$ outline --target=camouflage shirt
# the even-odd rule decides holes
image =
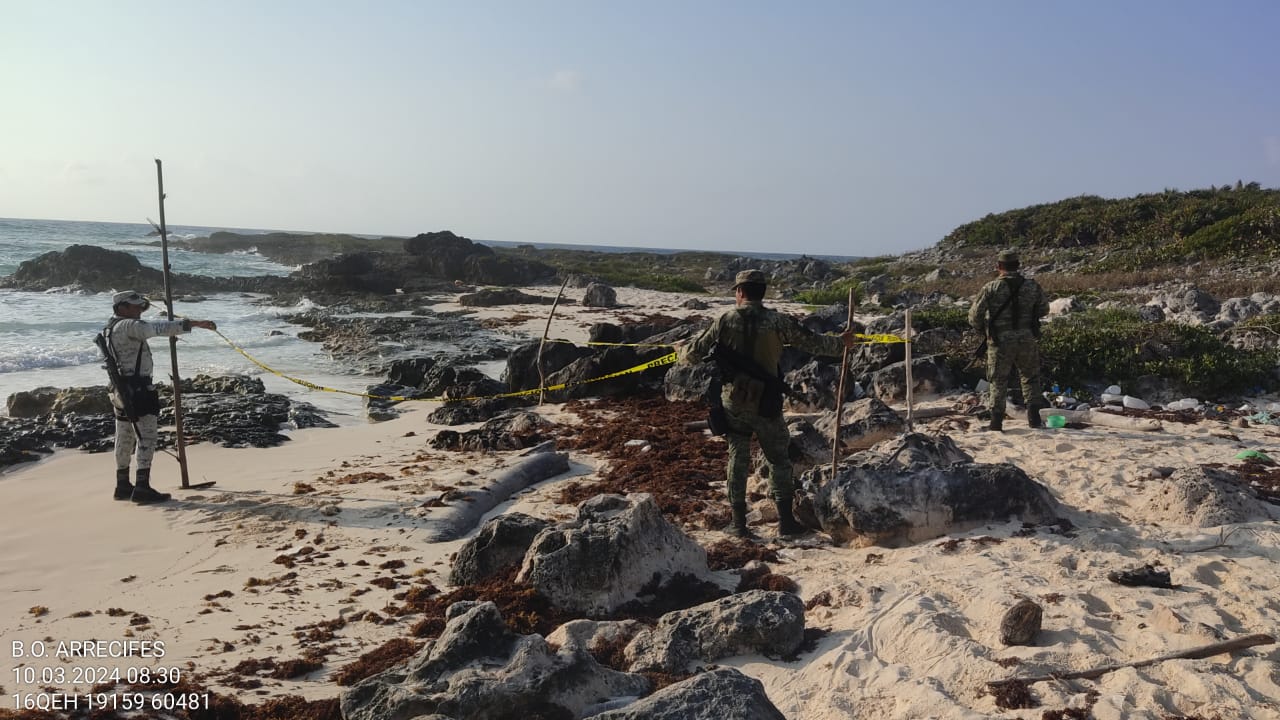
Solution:
[[[723,314],[689,344],[682,360],[690,362],[701,362],[706,360],[713,346],[719,343],[751,357],[767,372],[777,372],[784,344],[789,345],[816,355],[839,356],[843,351],[844,346],[840,336],[816,334],[803,327],[796,319],[764,307],[759,301],[748,302]],[[747,349],[748,335],[753,324],[755,336],[753,347]]]
[[[975,298],[968,317],[971,326],[985,335],[993,335],[998,342],[1005,335],[1015,333],[1028,336],[1038,333],[1039,319],[1048,314],[1048,298],[1038,283],[1015,272],[986,284]],[[1018,281],[1022,281],[1017,298],[1010,299],[1012,287]],[[998,311],[999,315],[990,323],[992,332],[988,333],[989,316]]]

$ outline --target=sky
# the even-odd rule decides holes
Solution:
[[[157,214],[155,158],[163,159],[169,224],[401,235],[448,229],[476,240],[839,255],[895,254],[932,246],[958,225],[1001,211],[1088,193],[1108,197],[1254,181],[1280,187],[1280,4],[1272,0],[944,1],[591,1],[134,1],[0,0],[0,217],[141,222]]]

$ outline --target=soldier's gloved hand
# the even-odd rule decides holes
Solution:
[[[217,327],[215,322],[208,320],[194,320],[190,322],[193,327],[197,327],[209,330],[216,330]]]

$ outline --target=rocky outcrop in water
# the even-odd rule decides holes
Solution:
[[[154,297],[163,297],[163,278],[160,270],[144,266],[133,254],[87,245],[72,245],[60,251],[52,251],[22,263],[12,275],[0,278],[0,287],[34,291],[71,287],[90,292],[105,292],[123,289],[132,289]],[[184,292],[208,292],[231,291],[271,293],[286,291],[294,284],[287,278],[261,276],[220,278],[174,273],[173,284]]]

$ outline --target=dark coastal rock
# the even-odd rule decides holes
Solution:
[[[464,307],[489,307],[522,304],[538,304],[549,305],[554,303],[555,298],[546,296],[531,295],[515,288],[485,288],[475,293],[461,295],[458,299],[458,303]]]
[[[29,391],[21,391],[10,395],[6,403],[9,416],[15,418],[32,418],[49,414],[60,390],[53,387],[42,387]]]
[[[1005,613],[1000,624],[1000,632],[1001,642],[1006,645],[1020,645],[1025,646],[1034,645],[1035,638],[1041,630],[1043,611],[1041,606],[1029,598],[1024,597]]]
[[[48,252],[22,263],[12,276],[6,279],[5,286],[21,289],[40,290],[58,287],[75,286],[91,291],[99,292],[128,287],[144,292],[163,286],[163,276],[160,270],[143,266],[133,254],[87,245],[71,245],[61,251]]]
[[[403,263],[396,260],[394,256],[387,253],[363,251],[320,260],[306,265],[293,274],[307,289],[328,292],[345,292],[391,294],[405,287],[403,279]]]
[[[941,394],[956,387],[956,381],[951,372],[939,356],[912,358],[912,380],[913,392],[918,396],[928,394]],[[887,366],[871,374],[870,393],[883,400],[906,400],[906,368],[905,361]]]
[[[815,491],[815,511],[821,527],[839,543],[893,546],[913,543],[993,522],[1003,522],[1016,517],[1028,522],[1043,523],[1056,519],[1057,504],[1046,488],[1013,464],[975,464],[945,436],[934,438],[914,433],[885,442],[868,451],[845,458],[834,479],[826,481]]]
[[[878,443],[900,435],[905,428],[905,423],[899,415],[877,398],[868,397],[844,404],[840,427],[840,447],[845,452],[867,449]],[[835,428],[835,419],[834,410],[824,414],[814,421],[814,427],[825,436],[827,448],[830,448]]]
[[[403,401],[436,398],[435,394],[419,388],[402,386],[389,383],[380,383],[366,386],[364,402],[366,414],[369,419],[375,421],[386,421],[399,416],[399,412],[393,408]]]
[[[489,421],[508,408],[509,402],[502,400],[481,400],[479,401],[466,401],[442,405],[427,415],[427,422],[438,425],[451,426]]]
[[[0,418],[0,467],[33,460],[51,452],[56,448],[78,448],[88,452],[102,452],[112,449],[115,429],[114,414],[83,415],[69,414],[47,414],[37,418]],[[166,441],[162,434],[160,445],[165,447]]]
[[[511,351],[502,378],[512,392],[540,388],[540,377],[538,369],[539,342],[535,341],[520,346]],[[541,362],[544,375],[551,375],[581,358],[591,355],[593,351],[589,348],[561,342],[547,342],[542,347]]]
[[[583,307],[595,307],[610,308],[617,307],[617,294],[614,288],[606,284],[597,282],[587,286],[582,301]]]
[[[536,260],[504,255],[499,256],[490,248],[448,231],[421,234],[404,241],[404,251],[411,257],[410,266],[411,270],[449,281],[459,280],[472,283],[507,286],[527,286],[554,279],[555,269]]]
[[[516,450],[531,447],[550,438],[550,424],[536,413],[517,411],[504,414],[489,420],[480,428],[462,433],[450,430],[440,430],[430,442],[431,448],[458,451],[503,450]]]
[[[602,666],[586,651],[574,648],[553,649],[538,635],[517,635],[509,630],[492,602],[461,602],[449,607],[449,621],[439,637],[430,641],[413,659],[361,682],[341,696],[341,713],[348,720],[380,720],[417,718],[437,714],[460,720],[487,720],[520,717],[537,708],[547,717],[582,718],[591,707],[611,698],[642,695],[650,689],[650,682],[642,676],[619,672]]]
[[[433,357],[413,357],[393,361],[386,369],[387,380],[389,384],[414,387],[419,386],[425,375],[436,363],[437,359]]]
[[[663,393],[668,401],[693,401],[705,399],[709,385],[718,374],[717,368],[712,363],[700,363],[696,364],[679,363],[669,366],[663,378]]]
[[[536,536],[549,525],[548,521],[520,513],[507,513],[491,520],[482,527],[475,537],[468,541],[459,549],[454,558],[449,578],[451,585],[463,585],[477,583],[504,570],[520,564]]]
[[[225,394],[252,395],[265,394],[265,387],[263,381],[259,378],[254,378],[246,375],[214,376],[200,374],[192,378],[184,378],[181,383],[182,393],[202,393]]]
[[[769,699],[761,682],[733,668],[717,668],[663,688],[648,696],[624,707],[589,716],[593,720],[786,720],[784,716]]]
[[[706,552],[700,545],[666,520],[650,494],[600,495],[579,504],[576,521],[546,529],[538,535],[525,557],[517,581],[528,583],[558,607],[592,616],[603,616],[640,597],[657,592],[678,573],[700,578],[708,573]]]
[[[783,381],[790,390],[785,399],[785,407],[792,412],[814,412],[826,410],[834,410],[840,371],[839,364],[821,360],[811,360],[801,367],[786,373]],[[855,398],[854,383],[851,379],[846,382],[846,399]]]
[[[805,624],[803,600],[791,593],[759,590],[753,590],[663,615],[654,629],[640,631],[625,650],[629,670],[633,672],[684,672],[695,662],[713,662],[722,658],[743,654],[761,654],[779,659],[794,654],[803,643]]]
[[[160,270],[143,266],[138,258],[130,253],[86,245],[71,245],[61,251],[52,251],[21,263],[13,275],[0,278],[0,287],[37,291],[68,287],[74,287],[91,292],[108,292],[127,287],[154,297],[163,297],[163,277]],[[260,276],[222,278],[173,273],[173,284],[193,293],[227,291],[272,293],[285,291],[293,287],[293,281],[287,278]]]
[[[709,304],[699,298],[690,298],[679,305],[683,308],[695,310],[705,310],[709,308]]]
[[[286,442],[289,438],[279,432],[280,427],[290,421],[290,401],[285,395],[262,393],[253,395],[223,394],[192,394],[183,396],[184,426],[192,439],[217,443],[225,447],[272,447]],[[173,423],[173,409],[170,401],[161,408],[160,422],[165,425]]]

